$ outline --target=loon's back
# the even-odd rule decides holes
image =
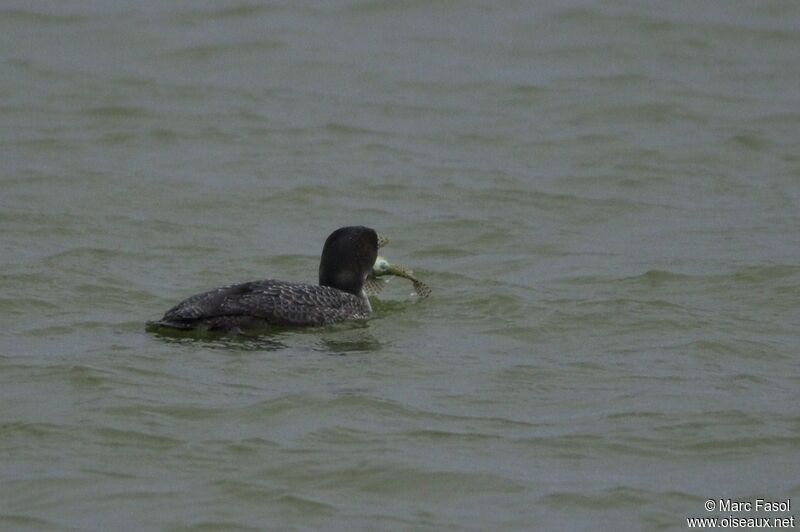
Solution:
[[[191,296],[166,312],[162,319],[147,325],[186,330],[196,329],[229,331],[277,326],[318,326],[353,319],[367,318],[371,310],[367,299],[332,287],[267,279],[228,286]]]

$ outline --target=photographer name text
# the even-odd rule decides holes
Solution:
[[[746,500],[724,499],[711,499],[707,500],[704,506],[707,511],[736,512],[787,512],[791,511],[791,500],[773,501],[758,498],[752,501]]]

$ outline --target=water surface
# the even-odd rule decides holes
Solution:
[[[0,450],[0,528],[14,530],[412,529],[417,530],[686,529],[686,516],[705,516],[706,498],[800,499],[800,371],[800,155],[800,5],[794,2],[545,2],[361,1],[275,2],[5,2],[0,10]],[[307,331],[283,331],[261,338],[173,338],[144,333],[144,323],[188,295],[224,284],[268,277],[314,282],[322,242],[334,228],[365,223],[393,239],[384,255],[415,270],[435,291],[423,302],[409,297],[410,284],[393,280],[370,321]]]

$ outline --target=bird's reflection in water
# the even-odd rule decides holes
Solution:
[[[279,340],[279,335],[276,331],[264,332],[257,334],[247,334],[243,333],[235,334],[204,331],[182,331],[163,330],[159,331],[153,331],[156,338],[169,344],[190,345],[206,348],[245,351],[277,351],[288,347],[285,343]]]
[[[298,344],[304,344],[316,351],[335,356],[379,352],[385,344],[371,334],[367,322],[350,322],[326,327],[300,330],[282,328],[263,331],[232,334],[208,331],[177,331],[169,329],[151,330],[155,337],[167,343],[184,346],[191,345],[204,348],[246,351],[277,351],[299,346],[287,344],[286,340],[291,337],[296,339]],[[318,337],[310,347],[306,341],[313,335]]]

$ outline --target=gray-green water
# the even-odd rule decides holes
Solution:
[[[730,515],[702,509],[706,498],[800,499],[800,8],[799,2],[571,2],[391,0],[256,3],[243,0],[75,2],[3,2],[0,12],[0,524],[2,530],[513,529],[684,530],[687,516]],[[393,238],[384,255],[415,270],[435,290],[430,298],[415,304],[408,283],[395,279],[369,322],[250,340],[164,338],[145,333],[143,324],[189,294],[229,283],[269,277],[313,282],[323,238],[341,224],[366,224]]]

